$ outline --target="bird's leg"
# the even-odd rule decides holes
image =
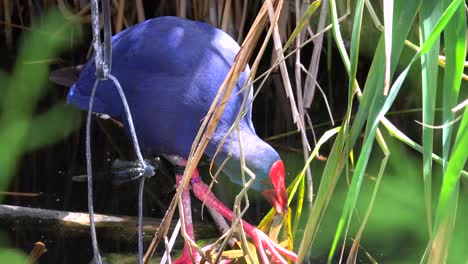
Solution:
[[[188,185],[184,190],[182,194],[183,213],[184,225],[184,230],[181,230],[187,235],[183,237],[192,241],[185,241],[183,251],[181,257],[173,263],[180,264],[198,263],[201,258],[197,251],[189,244],[194,242],[194,232],[192,219],[191,206],[191,202],[189,190]],[[177,187],[179,186],[181,181],[183,177],[183,166],[185,166],[185,160],[184,163],[176,165],[176,183]]]
[[[245,231],[253,240],[258,250],[263,263],[268,264],[269,260],[266,254],[266,250],[268,250],[274,262],[278,262],[284,264],[288,263],[281,255],[285,256],[294,262],[296,261],[297,256],[295,253],[285,249],[272,240],[263,232],[254,226],[243,220],[242,219],[242,224]],[[211,191],[208,185],[204,183],[198,174],[196,169],[191,179],[192,189],[196,197],[207,206],[213,208],[231,222],[233,218],[233,212],[222,203]]]

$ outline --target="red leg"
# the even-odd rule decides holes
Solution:
[[[191,201],[190,197],[189,188],[187,187],[182,194],[182,199],[184,215],[184,219],[185,231],[188,236],[193,240],[195,240],[194,236],[194,232],[192,219],[191,206]],[[187,242],[185,242],[183,251],[181,257],[172,263],[179,264],[185,264],[198,263],[201,258],[197,251],[189,246]],[[183,176],[183,173],[177,172],[176,175],[176,183],[177,187],[179,186]],[[192,256],[193,258],[195,262],[192,261]],[[185,164],[179,164],[184,166]]]
[[[268,250],[272,256],[272,260],[280,263],[285,264],[288,262],[281,256],[281,254],[295,262],[297,257],[295,253],[285,249],[270,239],[267,235],[257,228],[243,220],[242,219],[242,224],[245,231],[253,240],[258,250],[263,263],[270,263],[264,250]],[[213,208],[231,222],[233,218],[233,212],[222,203],[211,191],[208,185],[203,182],[199,176],[196,169],[191,180],[192,184],[192,188],[195,196],[207,206]]]
[[[191,201],[190,197],[189,188],[187,187],[182,194],[182,198],[184,219],[185,231],[189,238],[195,241],[191,209]],[[199,253],[193,248],[189,246],[188,242],[184,242],[184,248],[182,254],[178,259],[173,262],[175,264],[185,264],[200,263],[201,257]],[[179,186],[181,181],[183,177],[183,171],[176,171],[176,183],[177,187]],[[177,165],[182,167],[186,164],[184,160],[180,160]],[[227,264],[231,262],[230,260],[221,260],[219,264]],[[198,176],[198,171],[195,171],[196,178]]]

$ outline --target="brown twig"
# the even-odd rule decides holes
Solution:
[[[144,11],[143,4],[142,0],[136,0],[136,6],[138,22],[140,23],[144,21],[145,21],[145,16]]]
[[[225,0],[223,13],[222,16],[221,29],[226,32],[230,32],[229,27],[229,22],[231,18],[230,14],[231,12],[231,1],[233,0]]]
[[[11,49],[12,47],[12,39],[11,12],[10,14],[11,9],[10,4],[10,0],[3,0],[4,15],[5,21],[5,29],[4,27],[6,43],[8,48]]]
[[[16,192],[8,192],[0,191],[0,195],[4,195],[20,197],[37,197],[43,194],[41,193],[32,193]]]
[[[115,24],[115,33],[119,33],[122,30],[123,26],[124,17],[125,5],[125,0],[119,0],[117,10],[117,16]]]
[[[44,243],[40,241],[39,241],[35,243],[35,244],[29,255],[27,263],[29,264],[33,264],[37,262],[40,257],[47,251],[46,247]]]

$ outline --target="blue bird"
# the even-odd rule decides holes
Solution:
[[[149,154],[162,154],[172,157],[181,157],[172,160],[176,165],[185,166],[193,141],[220,87],[228,73],[240,47],[228,34],[208,24],[175,17],[158,17],[136,25],[121,32],[112,38],[112,73],[120,82],[126,96],[133,119],[137,136],[143,150]],[[277,152],[269,145],[257,136],[251,120],[251,108],[240,122],[240,133],[233,132],[224,145],[221,141],[234,122],[241,108],[244,94],[241,89],[250,71],[248,67],[241,75],[222,116],[218,126],[205,151],[206,155],[213,159],[218,166],[230,155],[229,160],[222,170],[234,183],[242,184],[241,177],[239,139],[241,139],[246,165],[256,176],[252,189],[262,193],[279,214],[287,210],[287,198],[284,181],[284,166]],[[106,114],[123,122],[128,134],[128,124],[119,95],[112,82],[108,80],[99,82],[92,111],[96,113]],[[78,80],[70,89],[67,101],[87,111],[92,88],[96,79],[94,58],[90,60],[84,67]],[[282,263],[287,263],[281,254],[295,261],[296,255],[273,242],[263,232],[244,221],[243,225],[246,232],[253,240],[259,251],[263,263],[269,262],[264,250],[269,251],[273,259]],[[191,182],[193,193],[208,206],[214,208],[226,218],[232,220],[232,212],[217,199],[195,172]],[[197,255],[186,247],[178,263],[191,263],[191,256]],[[183,196],[186,213],[191,213],[188,189]],[[193,238],[192,224],[190,220],[186,225],[188,234]],[[252,101],[252,91],[246,100]],[[177,183],[181,177],[180,171],[177,175]],[[220,145],[220,152],[215,154]]]

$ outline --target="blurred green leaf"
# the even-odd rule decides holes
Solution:
[[[422,123],[429,125],[434,125],[435,110],[438,75],[438,60],[440,45],[438,38],[431,49],[425,54],[421,56],[422,100],[423,113],[422,114]],[[427,221],[429,228],[432,226],[432,164],[433,142],[433,129],[423,125],[422,130],[423,162],[423,174],[425,194],[425,198],[427,213]],[[425,42],[434,28],[442,13],[442,1],[435,0],[426,1],[421,7],[420,14],[420,38],[421,44]]]
[[[20,43],[19,52],[11,78],[4,73],[0,73],[0,79],[3,85],[0,100],[0,143],[1,147],[0,152],[0,190],[4,190],[9,181],[9,177],[13,174],[17,161],[24,152],[36,149],[45,145],[53,143],[61,139],[77,128],[78,116],[75,111],[58,106],[46,113],[33,117],[34,112],[38,101],[45,92],[46,85],[48,78],[48,65],[44,62],[58,55],[65,47],[70,36],[68,33],[74,30],[77,24],[65,20],[58,10],[51,10],[47,15],[41,18],[39,23],[23,34]]]
[[[369,73],[368,73],[363,95],[356,117],[353,122],[349,137],[344,136],[347,134],[346,117],[342,126],[342,130],[336,140],[325,168],[317,196],[305,229],[305,233],[298,254],[298,262],[302,261],[318,231],[318,225],[321,221],[323,214],[333,192],[338,177],[345,166],[348,154],[353,150],[358,139],[362,134],[362,129],[367,122],[364,137],[364,144],[361,149],[349,188],[346,193],[346,199],[330,253],[328,261],[330,262],[345,227],[347,232],[351,222],[352,213],[356,208],[356,203],[360,193],[364,175],[367,169],[377,131],[378,125],[393,104],[414,62],[431,49],[450,20],[462,1],[453,1],[441,16],[437,23],[432,23],[432,30],[426,34],[425,41],[421,44],[421,48],[394,81],[387,97],[383,92],[385,76],[385,55],[383,39],[378,44]],[[408,32],[412,27],[420,6],[425,2],[417,1],[396,1],[394,12],[391,57],[391,76],[395,72]],[[351,78],[349,87],[354,87],[354,73],[341,38],[335,6],[335,1],[331,0],[330,5],[332,14],[333,32],[344,64]],[[359,11],[354,21],[355,25],[352,29],[359,31],[359,21]],[[357,53],[359,46],[350,46],[351,53]],[[352,44],[359,45],[358,41],[354,38]],[[349,113],[351,106],[349,102],[347,112]],[[464,34],[457,35],[464,38]],[[355,58],[352,63],[357,63]],[[360,10],[358,6],[355,10]],[[349,92],[354,89],[349,88]],[[362,4],[358,1],[357,5]],[[430,157],[435,156],[431,153]]]
[[[366,121],[370,124],[366,127],[364,144],[361,150],[351,182],[350,188],[343,208],[343,212],[338,225],[334,241],[329,254],[329,263],[334,254],[344,228],[348,228],[352,217],[351,213],[355,207],[364,175],[373,145],[377,126],[374,120],[379,120],[378,116],[379,110],[383,105],[385,101],[385,97],[383,93],[385,74],[385,37],[382,37],[379,42],[366,82],[360,106],[358,112],[351,128],[350,134],[349,149],[353,148],[358,136],[361,132],[362,127]],[[395,70],[397,63],[404,45],[404,41],[412,25],[419,6],[419,1],[412,1],[409,3],[403,3],[406,1],[396,1],[395,5],[394,16],[394,30],[392,37],[391,76]]]
[[[81,115],[77,108],[69,105],[57,104],[53,108],[31,120],[28,131],[26,132],[24,146],[24,151],[33,151],[43,146],[55,143],[59,140],[64,138],[74,131],[79,128],[80,125]]]
[[[0,263],[17,264],[22,264],[27,263],[27,259],[20,251],[11,249],[0,249]]]

